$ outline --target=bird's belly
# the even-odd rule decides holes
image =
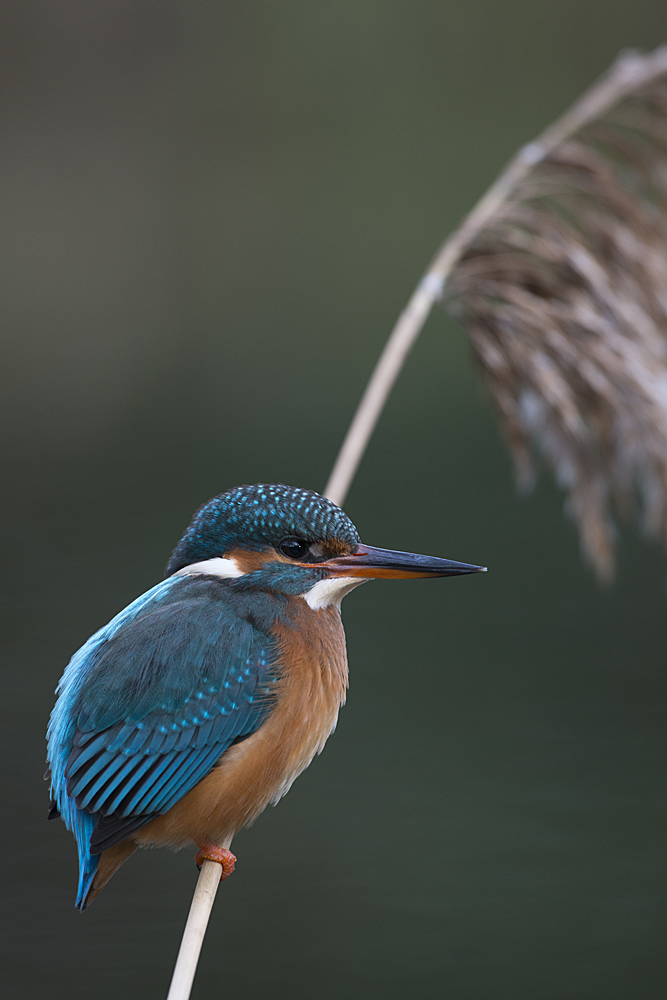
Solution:
[[[176,848],[195,842],[209,840],[228,847],[236,831],[254,820],[268,804],[277,802],[321,749],[335,726],[340,707],[344,701],[347,683],[347,664],[344,635],[338,611],[334,608],[312,612],[299,608],[298,622],[276,628],[281,650],[282,673],[275,707],[261,727],[244,741],[229,748],[212,771],[163,816],[157,817],[134,835],[135,841],[142,846],[166,845]],[[317,631],[309,621],[305,629],[302,619],[316,615]],[[302,634],[308,634],[308,645],[302,640]]]

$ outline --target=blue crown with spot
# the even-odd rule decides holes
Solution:
[[[295,536],[311,543],[336,538],[355,549],[360,541],[357,530],[347,515],[330,500],[312,491],[276,484],[257,484],[234,488],[210,500],[198,509],[186,531],[173,552],[166,569],[166,577],[188,565],[219,556],[235,548],[242,548],[260,550],[269,546],[277,546],[285,537]]]

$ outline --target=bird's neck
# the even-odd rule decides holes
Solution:
[[[339,608],[333,605],[314,611],[303,598],[299,597],[286,601],[272,631],[278,641],[279,655],[283,676],[292,678],[302,691],[322,702],[322,710],[327,714],[335,707],[335,715],[344,702],[348,683],[348,669],[345,638]]]

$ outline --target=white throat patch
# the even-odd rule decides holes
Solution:
[[[245,575],[234,558],[215,557],[210,559],[189,565],[178,571],[175,575],[213,575],[222,578],[229,578],[240,577]]]
[[[338,577],[319,581],[308,591],[302,595],[311,609],[318,610],[334,605],[339,608],[343,597],[352,590],[366,581],[365,579],[356,577]]]

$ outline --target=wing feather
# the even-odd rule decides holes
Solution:
[[[166,812],[210,771],[230,744],[248,736],[260,726],[272,708],[276,669],[272,639],[226,603],[217,580],[190,578],[170,589],[161,600],[148,605],[96,647],[95,657],[72,711],[75,728],[71,752],[64,772],[67,793],[79,809],[97,817],[89,849],[94,854],[121,841],[159,814]]]
[[[94,782],[86,788],[85,795],[79,795],[78,802],[80,808],[85,808],[91,811],[96,811],[100,807],[94,803],[98,793],[102,792],[103,798],[108,798],[113,788],[122,778],[122,768],[129,763],[121,754],[114,758],[108,759],[109,755],[105,753],[104,769]]]

